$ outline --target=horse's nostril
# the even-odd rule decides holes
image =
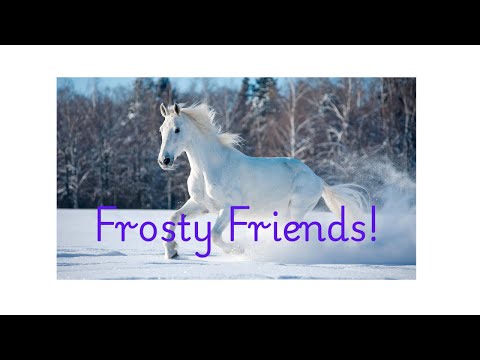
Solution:
[[[166,165],[170,164],[171,160],[171,159],[167,157],[167,159],[166,157],[163,161],[163,164]]]

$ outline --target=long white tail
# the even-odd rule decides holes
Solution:
[[[340,216],[341,212],[341,206],[344,206],[346,210],[347,216],[360,217],[368,206],[367,198],[364,193],[368,195],[368,191],[364,188],[355,184],[341,184],[343,185],[327,186],[324,187],[323,197],[327,206],[336,216]]]

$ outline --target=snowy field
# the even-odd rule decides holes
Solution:
[[[271,236],[254,243],[249,234],[244,234],[243,241],[247,249],[243,256],[232,256],[224,255],[213,245],[212,254],[203,260],[195,256],[195,252],[205,252],[206,244],[193,240],[189,242],[180,242],[180,259],[164,261],[162,241],[158,239],[151,242],[142,241],[138,233],[138,228],[134,230],[127,230],[125,242],[121,242],[120,229],[113,229],[113,226],[102,228],[102,242],[97,242],[97,210],[57,210],[57,279],[140,280],[188,279],[350,279],[397,280],[412,280],[416,278],[415,225],[415,215],[409,214],[390,218],[378,216],[377,242],[348,243],[321,243],[317,241],[289,243],[272,243]],[[147,210],[116,210],[103,213],[102,221],[124,221],[139,222],[152,221],[160,228],[162,223],[168,219],[169,211]],[[332,214],[314,213],[309,216],[311,221],[321,219],[324,223]],[[205,216],[196,221],[201,222],[200,227],[208,221],[214,221],[213,217]],[[186,234],[192,236],[191,232]]]

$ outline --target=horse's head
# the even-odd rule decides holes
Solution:
[[[188,122],[181,113],[181,109],[178,104],[174,104],[167,109],[162,102],[160,107],[161,113],[165,119],[160,129],[162,137],[162,143],[158,159],[158,163],[163,170],[173,170],[175,159],[183,153],[189,140],[188,135],[191,132],[187,131]]]

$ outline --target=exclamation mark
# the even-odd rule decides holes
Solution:
[[[375,206],[372,206],[372,235],[375,234],[376,228],[376,211]],[[374,236],[372,236],[371,240],[374,241],[376,241],[376,237]]]

